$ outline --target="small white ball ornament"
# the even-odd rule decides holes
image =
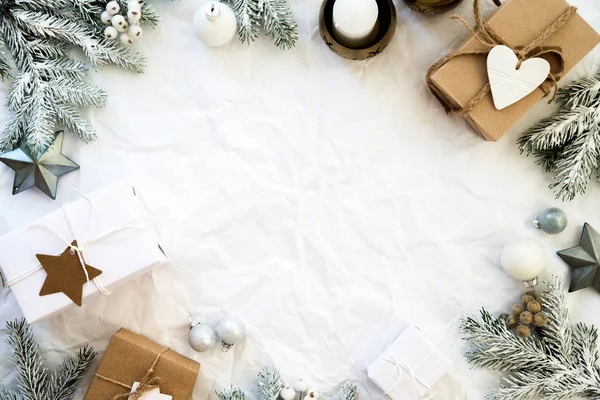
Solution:
[[[280,396],[283,400],[294,400],[296,395],[296,391],[292,388],[287,386],[285,386],[281,389]]]
[[[142,36],[143,32],[142,28],[138,25],[131,25],[128,30],[128,34],[131,38],[135,38],[136,39]]]
[[[237,318],[233,317],[224,317],[219,323],[217,327],[217,335],[221,338],[222,342],[223,351],[226,352],[230,350],[232,346],[238,343],[243,341],[246,337],[245,327],[242,321]]]
[[[136,24],[140,21],[141,17],[141,14],[138,12],[134,12],[136,11],[129,10],[127,16],[127,18],[130,24]]]
[[[110,1],[106,6],[106,10],[111,16],[119,13],[120,9],[119,3],[115,1]]]
[[[312,389],[308,389],[306,396],[305,395],[304,400],[318,400],[320,395],[319,391],[317,389],[311,388]]]
[[[503,268],[508,275],[516,279],[523,281],[528,288],[537,284],[537,278],[544,268],[546,261],[546,253],[543,247],[535,240],[528,238],[522,238],[509,242],[504,248],[501,257],[501,263]]]
[[[113,15],[111,22],[113,26],[114,27],[120,32],[125,32],[128,28],[129,25],[125,19],[126,18],[121,15],[115,15],[114,17]]]
[[[120,42],[124,45],[127,46],[133,44],[133,39],[126,33],[121,33],[121,35],[119,37]]]
[[[127,3],[128,10],[131,9],[135,9],[133,8],[140,9],[142,8],[141,0],[132,0]]]
[[[103,11],[101,14],[100,18],[103,24],[107,25],[111,25],[111,21],[112,15],[107,11]]]
[[[118,32],[116,28],[112,26],[109,26],[105,28],[104,33],[105,37],[110,40],[114,40],[117,39],[119,33]]]
[[[194,350],[198,352],[204,352],[209,350],[213,348],[216,342],[216,336],[214,330],[210,326],[202,324],[194,319],[190,318],[190,330],[188,334],[188,340],[190,347]]]
[[[299,379],[295,382],[294,387],[295,391],[299,392],[300,394],[304,392],[308,389],[308,386],[306,382],[302,379]]]
[[[223,45],[229,42],[235,34],[236,30],[236,18],[231,8],[224,3],[212,2],[200,7],[194,16],[193,23],[196,33],[200,40],[207,45],[215,47]]]

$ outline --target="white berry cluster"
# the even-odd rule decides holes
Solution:
[[[123,45],[129,45],[133,44],[134,40],[142,36],[142,28],[138,25],[142,14],[141,7],[141,0],[130,0],[127,5],[127,11],[126,16],[121,14],[121,7],[117,1],[110,1],[106,6],[106,11],[102,12],[101,17],[101,21],[107,26],[104,32],[105,37],[110,40],[115,40],[118,38]]]

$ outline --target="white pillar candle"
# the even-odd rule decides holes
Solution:
[[[333,34],[336,40],[346,47],[353,48],[357,48],[364,45],[373,31],[378,18],[379,10],[376,0],[335,0],[333,8]]]

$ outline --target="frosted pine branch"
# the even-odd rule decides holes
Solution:
[[[233,9],[236,15],[238,36],[242,43],[249,43],[256,40],[258,38],[260,22],[259,0],[233,0]]]
[[[358,400],[358,388],[356,384],[350,383],[345,383],[340,391],[340,393],[335,397],[339,400]]]
[[[290,8],[286,0],[261,0],[261,6],[263,10],[263,28],[267,36],[271,38],[276,46],[283,49],[289,49],[295,46],[298,39],[297,30],[297,26]]]
[[[270,367],[265,367],[258,375],[258,400],[277,400],[283,386],[283,382],[281,376],[279,372],[276,368]]]
[[[58,371],[50,377],[48,400],[66,400],[71,398],[75,391],[78,380],[81,379],[94,360],[96,354],[92,348],[86,346],[81,349],[76,357],[70,357],[65,360]]]
[[[54,105],[54,110],[58,120],[62,125],[70,130],[79,138],[88,143],[94,141],[97,137],[97,132],[91,123],[81,116],[81,114],[76,107],[62,102],[56,102]]]
[[[240,389],[238,388],[232,388],[229,390],[216,391],[216,396],[217,396],[219,400],[247,400],[245,393]]]

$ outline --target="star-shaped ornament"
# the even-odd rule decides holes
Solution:
[[[58,293],[63,293],[79,306],[82,306],[82,298],[83,286],[89,279],[90,281],[102,274],[102,271],[85,264],[88,275],[87,279],[77,252],[68,246],[63,253],[58,256],[39,254],[35,255],[47,274],[46,279],[39,294],[41,296]],[[73,241],[71,245],[77,247],[77,242]]]
[[[585,223],[583,229],[579,245],[574,247],[556,252],[572,269],[572,275],[569,290],[570,293],[588,287],[593,286],[596,290],[600,291],[600,234],[587,223]]]
[[[13,188],[13,195],[17,194],[36,186],[52,199],[56,198],[58,178],[72,171],[79,169],[79,165],[74,162],[62,154],[62,148],[64,137],[64,131],[59,131],[50,145],[41,149],[37,154],[32,153],[23,140],[20,147],[12,151],[0,155],[0,160],[10,168],[15,171],[15,176]]]

